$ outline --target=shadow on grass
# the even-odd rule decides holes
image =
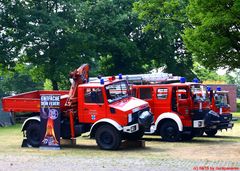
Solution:
[[[79,149],[90,150],[94,151],[99,149],[100,148],[96,145],[91,145],[87,144],[89,145],[82,144],[79,144],[75,145],[61,145],[61,148],[66,149]]]
[[[221,135],[217,135],[213,137],[209,137],[205,135],[201,137],[208,138],[217,138],[230,139],[239,139],[240,141],[240,136],[227,136]]]
[[[147,151],[151,149],[151,147],[149,146],[142,146],[144,147],[138,146],[134,146],[130,145],[130,146],[121,145],[119,149],[117,150],[105,150],[99,149],[101,148],[96,145],[84,144],[79,144],[75,145],[62,145],[61,148],[65,150],[72,150],[70,149],[82,150],[97,151],[101,152],[102,151],[123,151],[121,152],[128,151]],[[163,151],[165,151],[164,148]]]
[[[202,144],[212,144],[227,143],[234,143],[237,141],[231,140],[225,140],[221,139],[219,140],[213,139],[215,140],[211,139],[194,139],[190,141],[184,141],[184,143],[197,144],[201,143]]]
[[[152,138],[151,136],[150,138],[148,137],[142,139],[149,142],[155,141],[156,142],[175,143],[192,143],[190,144],[197,143],[202,143],[215,144],[220,142],[224,142],[229,143],[229,142],[233,143],[236,142],[240,142],[240,137],[236,136],[217,136],[213,137],[204,136],[200,137],[195,137],[191,140],[187,141],[169,142],[167,142],[163,141],[160,137]]]

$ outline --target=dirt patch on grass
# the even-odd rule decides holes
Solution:
[[[190,145],[189,147],[179,148],[172,149],[172,150],[167,153],[169,153],[171,157],[177,156],[181,155],[181,159],[198,160],[203,160],[218,161],[216,160],[223,161],[233,161],[238,162],[240,159],[239,160],[240,152],[240,143],[230,143],[232,142],[226,143],[220,143],[208,145],[206,144],[199,144],[199,141],[198,143],[194,143],[194,145]]]

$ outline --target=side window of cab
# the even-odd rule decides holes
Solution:
[[[132,96],[135,97],[137,97],[137,92],[136,88],[133,88],[131,92],[132,92]]]
[[[168,97],[168,89],[166,88],[158,88],[157,91],[157,95],[156,93],[157,99],[162,100],[169,98]]]
[[[152,99],[152,88],[140,88],[140,99],[146,100],[147,99]]]
[[[178,88],[177,92],[178,98],[178,99],[183,100],[183,99],[187,99],[188,97],[187,89],[185,88]]]
[[[84,99],[85,103],[104,103],[103,97],[102,90],[101,88],[85,88],[84,91]]]

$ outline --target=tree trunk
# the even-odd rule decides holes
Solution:
[[[51,80],[53,88],[53,90],[58,90],[58,84],[56,80]]]

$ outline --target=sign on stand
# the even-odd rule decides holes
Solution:
[[[59,149],[60,149],[60,103],[60,95],[54,95],[48,94],[50,95],[41,95],[41,109],[40,113],[41,123],[40,125],[41,129],[41,144],[40,148]]]

